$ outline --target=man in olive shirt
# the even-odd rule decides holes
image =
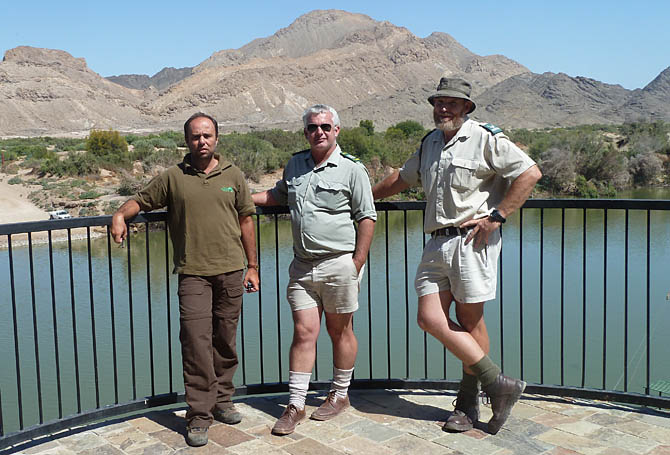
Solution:
[[[383,198],[420,184],[426,195],[425,232],[432,236],[425,247],[415,280],[418,303],[417,319],[420,327],[435,337],[463,363],[463,376],[454,412],[447,420],[443,429],[450,431],[468,431],[479,418],[479,383],[491,399],[493,416],[488,423],[489,433],[498,433],[525,388],[526,382],[504,376],[488,356],[490,342],[483,316],[484,303],[496,297],[496,268],[501,245],[499,229],[509,215],[524,204],[541,174],[535,163],[495,126],[470,120],[467,115],[475,110],[475,104],[470,97],[471,83],[459,78],[442,77],[436,91],[427,99],[432,106],[436,129],[424,137],[418,150],[396,171],[373,188],[374,198]],[[453,301],[455,305],[457,323],[451,319],[449,313]]]
[[[373,235],[376,215],[368,174],[364,166],[355,158],[341,151],[336,141],[340,128],[339,118],[334,108],[324,105],[315,105],[305,111],[303,118],[305,136],[310,145],[310,149],[296,153],[287,164],[282,178],[272,190],[254,194],[253,199],[256,205],[289,205],[292,223],[294,259],[289,268],[288,300],[292,310],[294,325],[294,334],[289,356],[289,404],[271,431],[275,434],[284,435],[292,433],[298,423],[305,418],[305,401],[316,353],[316,341],[320,330],[321,316],[325,312],[326,326],[333,345],[333,381],[327,400],[310,416],[314,420],[328,420],[338,415],[349,406],[348,389],[352,376],[357,350],[357,341],[353,331],[353,313],[358,307],[359,282]],[[354,221],[358,222],[358,233],[355,229]]]
[[[186,401],[189,406],[187,413],[187,442],[194,447],[207,444],[207,430],[214,418],[229,424],[239,423],[242,415],[235,410],[231,400],[234,390],[232,380],[238,364],[236,349],[236,335],[244,287],[253,293],[259,289],[254,227],[251,215],[256,212],[248,187],[240,170],[214,152],[218,141],[218,126],[215,119],[203,113],[196,113],[184,123],[185,139],[190,151],[179,165],[173,166],[155,178],[143,189],[120,207],[113,217],[111,232],[116,243],[122,242],[127,236],[126,221],[138,214],[140,210],[149,211],[167,206],[169,230],[173,246],[174,273],[179,274],[180,333]],[[246,255],[247,269],[244,273]]]

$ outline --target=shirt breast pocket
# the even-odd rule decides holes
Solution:
[[[451,181],[450,183],[451,187],[457,190],[462,191],[472,190],[478,186],[481,180],[478,176],[479,163],[475,160],[469,160],[461,158],[453,158],[451,164],[453,168],[451,174]]]
[[[295,177],[287,181],[287,189],[288,205],[293,206],[297,203],[298,195],[304,191],[303,186],[306,178],[304,175],[299,177]]]
[[[349,192],[348,188],[345,184],[338,182],[331,182],[322,180],[317,183],[315,190],[315,204],[321,208],[335,209],[339,208],[346,204],[349,198]]]

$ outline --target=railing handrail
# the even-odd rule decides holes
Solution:
[[[0,450],[13,444],[65,428],[69,425],[86,423],[98,419],[116,416],[128,412],[183,401],[183,393],[157,394],[141,399],[133,399],[125,402],[87,410],[53,421],[27,427],[10,434],[2,434],[2,391],[0,391]],[[540,213],[544,213],[544,209],[584,209],[584,232],[586,227],[586,210],[605,210],[604,223],[607,227],[607,210],[625,210],[626,237],[628,226],[628,210],[646,210],[647,235],[647,313],[649,313],[649,229],[650,211],[670,211],[670,200],[579,199],[530,199],[522,207],[529,209],[540,209]],[[544,384],[541,378],[539,384],[529,384],[528,392],[532,393],[570,396],[608,400],[660,407],[670,408],[670,397],[652,396],[647,385],[646,394],[625,391],[617,391],[591,388],[562,385],[558,386]],[[111,215],[55,220],[48,220],[6,224],[0,225],[0,237],[46,231],[110,226],[112,219]],[[358,379],[352,384],[352,388],[398,387],[454,387],[455,383],[446,379],[397,379],[390,376],[390,369],[388,378],[376,378]],[[244,384],[238,387],[237,395],[285,392],[288,386],[280,374],[279,382],[261,382],[257,384]],[[375,203],[379,212],[404,212],[425,210],[426,201],[392,201]],[[164,222],[168,219],[166,210],[146,213],[141,213],[129,222],[133,224]],[[256,215],[280,215],[288,213],[288,208],[284,206],[257,208]],[[327,386],[319,380],[312,382],[312,390]],[[523,212],[521,212],[518,226],[523,231]],[[407,229],[405,212],[405,239],[407,239]],[[275,223],[275,237],[278,227]],[[167,252],[167,233],[165,243]],[[276,273],[285,273],[277,269]]]
[[[528,199],[522,208],[559,208],[592,209],[670,210],[670,200],[664,199]],[[102,215],[87,217],[76,217],[58,220],[46,220],[0,224],[0,235],[7,235],[63,229],[111,225],[112,215]],[[426,201],[389,201],[375,203],[376,209],[381,211],[392,210],[425,210]],[[164,209],[151,212],[142,212],[129,222],[136,223],[165,221],[167,213]],[[261,215],[283,214],[289,213],[288,206],[275,206],[273,207],[257,207],[256,214]]]

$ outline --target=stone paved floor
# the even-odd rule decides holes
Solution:
[[[475,455],[504,454],[637,454],[670,455],[670,414],[600,402],[523,395],[505,426],[497,435],[486,434],[484,424],[466,433],[454,434],[443,432],[441,426],[452,406],[454,394],[430,390],[365,390],[351,392],[352,409],[328,422],[304,421],[293,435],[277,437],[270,434],[270,429],[286,404],[288,395],[236,399],[236,405],[244,417],[243,422],[233,426],[217,423],[209,429],[209,445],[201,448],[189,448],[184,441],[184,409],[147,412],[141,415],[75,429],[7,450],[1,454],[66,455],[258,454],[268,455],[333,454],[457,454]],[[324,398],[323,392],[308,396],[308,415]],[[482,421],[487,422],[491,414],[489,406],[482,406]]]

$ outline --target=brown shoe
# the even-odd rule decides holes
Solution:
[[[473,425],[479,418],[479,406],[478,393],[473,395],[470,391],[459,390],[455,404],[454,412],[448,418],[443,427],[443,431],[456,432],[463,432],[473,429]]]
[[[276,435],[287,435],[293,433],[297,425],[306,417],[306,413],[304,409],[300,410],[293,404],[289,404],[281,416],[277,421],[272,429],[272,433]]]
[[[483,388],[486,393],[490,397],[493,416],[488,423],[488,429],[491,434],[496,434],[508,418],[514,405],[524,391],[526,386],[526,382],[505,376],[501,372],[494,382]]]
[[[311,414],[311,419],[322,421],[329,420],[335,417],[349,407],[350,403],[348,395],[343,399],[337,397],[335,391],[330,391],[324,403]]]

